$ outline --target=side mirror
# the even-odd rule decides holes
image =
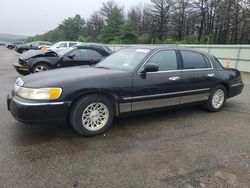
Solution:
[[[141,72],[142,73],[152,72],[156,72],[159,71],[159,66],[155,64],[151,63],[152,64],[146,64],[143,68]]]
[[[74,59],[75,55],[68,55],[68,58],[73,59]]]

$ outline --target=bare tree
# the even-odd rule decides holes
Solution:
[[[187,27],[187,20],[188,14],[190,11],[190,5],[189,0],[177,0],[173,6],[172,9],[171,21],[173,26],[174,31],[177,33],[177,38],[178,40],[182,40],[184,35],[185,35],[185,27]]]
[[[106,2],[104,2],[103,1],[102,6],[100,10],[100,14],[104,17],[104,19],[108,18],[108,17],[110,13],[113,9],[117,9],[121,11],[124,9],[118,5],[114,0],[110,0]]]
[[[98,12],[94,12],[91,16],[89,20],[87,20],[87,22],[86,27],[88,36],[90,36],[92,40],[96,40],[97,36],[100,35],[101,31],[103,27],[103,19]]]
[[[166,33],[165,33],[167,30],[170,14],[169,9],[170,11],[171,3],[173,3],[169,0],[151,0],[152,5],[153,3],[151,13],[154,20],[155,25],[157,28],[158,36],[159,40],[162,40]]]

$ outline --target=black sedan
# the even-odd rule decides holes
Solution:
[[[18,45],[15,49],[15,51],[19,53],[23,53],[29,50],[39,50],[41,46],[51,46],[52,44],[51,42],[43,41],[36,41],[26,44]]]
[[[239,71],[234,69],[227,69],[223,68],[217,59],[213,56],[209,54],[191,49],[175,47],[153,48],[147,47],[124,49],[110,56],[93,67],[74,67],[50,71],[32,75],[17,79],[12,94],[7,100],[9,109],[14,117],[21,122],[31,123],[43,121],[62,120],[69,119],[73,128],[81,135],[90,136],[101,134],[108,130],[111,126],[114,117],[125,115],[132,112],[150,111],[188,104],[202,104],[208,110],[212,112],[217,112],[221,109],[227,98],[235,96],[242,92],[244,85]]]
[[[65,49],[57,52],[51,51],[46,52],[38,50],[30,50],[19,56],[19,62],[14,64],[14,67],[19,74],[26,75],[31,73],[35,73],[45,71],[51,69],[66,67],[84,65],[92,65],[97,63],[106,57],[110,55],[110,51],[107,51],[102,45],[85,44],[77,46],[71,48]]]

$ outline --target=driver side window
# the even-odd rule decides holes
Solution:
[[[62,43],[57,46],[60,48],[67,48],[67,43]]]
[[[173,50],[166,50],[164,51],[160,51],[153,55],[149,61],[148,60],[147,64],[155,64],[159,66],[159,71],[164,71],[177,70],[178,68],[177,63],[176,52]]]
[[[89,60],[98,58],[100,55],[101,57],[102,58],[101,54],[99,54],[99,53],[89,49],[78,49],[74,51],[70,54],[70,55],[74,56],[74,59],[83,60]]]

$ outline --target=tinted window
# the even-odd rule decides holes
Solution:
[[[211,68],[211,67],[210,63],[207,57],[199,53],[188,51],[183,51],[179,52],[181,53],[183,61],[183,69],[194,69],[207,68]]]
[[[67,43],[62,43],[58,45],[58,47],[63,48],[67,48]]]
[[[69,47],[75,46],[77,43],[69,43]]]
[[[92,50],[90,50],[91,56],[95,58],[102,58],[103,57],[99,52]]]
[[[154,55],[152,57],[147,63],[151,63],[156,64],[159,66],[159,71],[178,70],[176,54],[174,50],[169,50],[167,51],[162,51],[158,52]]]
[[[97,52],[93,50],[87,49],[78,49],[74,51],[69,55],[74,55],[76,59],[77,58],[91,59],[96,58],[102,58],[103,56]]]

